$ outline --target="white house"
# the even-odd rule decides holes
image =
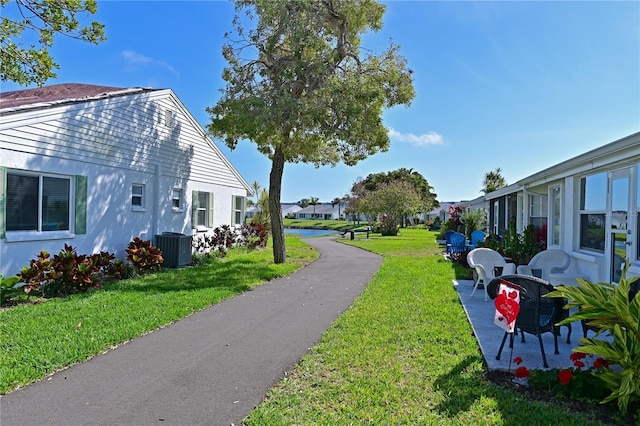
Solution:
[[[15,274],[42,250],[57,254],[65,243],[73,245],[81,255],[106,250],[123,259],[128,244],[134,236],[150,240],[166,231],[188,235],[206,231],[223,224],[241,224],[245,215],[246,196],[253,194],[250,188],[172,91],[136,88],[128,89],[77,84],[63,84],[0,94],[0,273],[7,275]]]
[[[333,205],[330,203],[322,203],[314,206],[309,205],[294,212],[294,214],[296,219],[306,219],[329,220],[338,220],[340,216],[344,216],[345,203]]]
[[[557,164],[485,196],[489,206],[489,229],[500,236],[511,222],[520,233],[530,224],[540,229],[546,228],[547,246],[568,252],[572,259],[570,274],[594,281],[618,282],[624,258],[630,261],[630,274],[640,275],[640,131]]]

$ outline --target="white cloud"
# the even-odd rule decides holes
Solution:
[[[175,75],[179,75],[178,71],[177,71],[171,66],[165,62],[140,54],[131,50],[126,50],[121,53],[121,57],[124,59],[127,71],[137,71],[147,66],[158,66],[165,69],[169,71]]]
[[[399,142],[405,142],[414,145],[418,146],[439,145],[443,143],[443,136],[435,132],[429,132],[421,135],[417,135],[410,133],[401,133],[391,128],[389,130],[389,136],[390,138]]]

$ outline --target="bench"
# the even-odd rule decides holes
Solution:
[[[370,230],[368,227],[367,229],[357,230],[346,230],[344,231],[340,234],[342,238],[344,238],[346,234],[350,234],[350,240],[354,240],[355,238],[355,234],[358,233],[366,233],[366,237],[368,240],[369,236]]]

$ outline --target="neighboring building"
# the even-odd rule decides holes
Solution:
[[[294,215],[293,214],[301,209],[300,205],[288,203],[281,203],[282,215],[283,218],[290,214]],[[254,216],[260,209],[260,208],[254,205],[247,209],[246,213],[246,217],[249,222]]]
[[[173,232],[188,235],[206,231],[223,224],[240,224],[244,222],[246,199],[253,191],[170,89],[127,89],[77,84],[64,84],[0,94],[0,274],[13,275],[42,249],[55,255],[66,243],[74,246],[81,255],[106,250],[123,259],[128,244],[135,236],[152,241],[155,234]]]
[[[323,203],[314,206],[310,205],[295,212],[295,219],[300,219],[332,220],[336,220],[340,219],[340,216],[344,216],[344,210],[347,204],[333,205],[330,203]]]
[[[555,165],[523,179],[505,188],[487,194],[485,198],[489,205],[489,226],[491,231],[502,236],[510,223],[515,224],[516,230],[521,233],[530,224],[542,229],[547,228],[547,246],[565,251],[572,256],[571,273],[593,281],[618,282],[624,258],[630,261],[630,275],[640,275],[640,131]]]

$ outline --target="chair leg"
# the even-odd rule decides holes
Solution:
[[[545,368],[549,368],[546,357],[545,353],[542,339],[541,334],[538,334],[539,343],[541,351],[543,362],[543,367]]]
[[[475,282],[474,287],[474,288],[471,294],[472,297],[473,295],[478,288],[479,284],[482,283],[484,285],[483,280],[479,279]],[[485,301],[487,301],[487,293],[486,286],[483,287],[485,287]]]
[[[508,335],[510,333],[505,332],[505,333],[502,340],[498,353],[496,357],[496,360],[500,360],[501,354]],[[511,334],[510,348],[513,344],[513,334]]]

